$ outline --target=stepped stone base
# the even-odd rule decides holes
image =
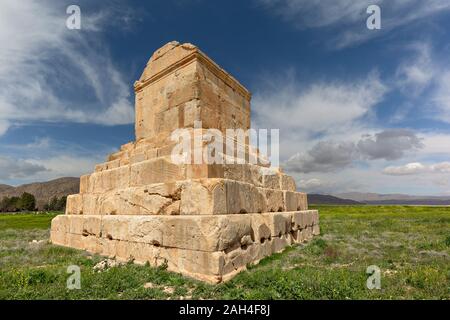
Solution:
[[[250,263],[254,263],[290,245],[308,240],[319,233],[318,211],[308,210],[307,194],[299,192],[294,179],[269,162],[266,155],[250,143],[250,134],[238,134],[250,130],[250,107],[251,93],[235,79],[192,44],[170,42],[155,52],[134,87],[136,98],[135,140],[121,146],[119,150],[108,156],[105,162],[97,165],[92,173],[80,178],[80,193],[67,197],[66,215],[55,217],[51,227],[51,241],[55,244],[80,249],[121,260],[149,263],[153,266],[167,264],[169,270],[212,283],[224,281],[231,278]],[[189,147],[179,149],[179,138],[172,139],[178,128],[183,130],[183,144]],[[177,156],[183,155],[184,161],[176,161]]]
[[[228,280],[241,271],[250,263],[258,263],[262,258],[283,250],[286,246],[310,240],[315,235],[319,234],[319,220],[318,212],[314,210],[288,212],[274,212],[255,214],[176,216],[138,215],[88,215],[61,215],[52,220],[51,241],[55,244],[79,249],[124,261],[132,261],[142,264],[148,263],[153,266],[167,265],[168,269],[206,282],[215,283]]]

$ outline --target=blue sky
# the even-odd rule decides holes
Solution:
[[[450,3],[446,0],[360,0],[315,1],[311,0],[179,1],[23,1],[4,0],[0,4],[0,183],[15,185],[65,176],[78,176],[92,171],[93,167],[121,145],[134,139],[134,95],[132,87],[153,52],[169,41],[192,42],[252,91],[252,123],[255,128],[280,128],[281,159],[287,171],[295,177],[301,191],[332,193],[356,191],[440,195],[450,195],[450,34]],[[82,14],[82,30],[66,29],[66,7],[71,4],[79,4]],[[381,6],[381,30],[366,29],[367,7],[372,4]]]

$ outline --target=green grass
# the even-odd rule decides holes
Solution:
[[[52,212],[42,213],[38,214],[34,213],[28,213],[6,214],[0,214],[0,230],[13,229],[19,230],[34,229],[48,229],[51,221],[58,213]]]
[[[293,247],[265,259],[241,273],[229,282],[215,286],[202,283],[159,268],[129,264],[111,268],[107,271],[99,273],[93,271],[93,266],[103,259],[77,250],[54,246],[47,242],[50,222],[54,214],[40,215],[0,215],[0,299],[215,299],[450,299],[450,208],[437,207],[385,206],[320,206],[320,214],[322,234],[310,243]],[[66,270],[69,265],[79,265],[82,273],[81,290],[66,290],[67,276]],[[369,290],[366,286],[367,275],[366,270],[369,265],[377,265],[381,270],[381,290]],[[151,288],[144,288],[145,283],[152,283]],[[36,244],[32,240],[44,240]]]

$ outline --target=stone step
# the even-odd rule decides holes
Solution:
[[[138,263],[149,263],[154,266],[167,264],[169,269],[198,279],[215,283],[226,280],[245,268],[248,263],[256,263],[264,257],[280,251],[292,244],[306,241],[319,232],[317,211],[309,211],[222,216],[81,216],[59,215],[52,222],[51,241],[55,244],[80,249],[125,261],[132,260]]]
[[[93,235],[104,238],[125,241],[149,243],[165,247],[175,247],[185,249],[205,251],[218,251],[229,250],[237,246],[254,243],[262,243],[272,237],[280,237],[305,228],[319,224],[317,211],[313,210],[277,213],[195,216],[163,216],[119,215],[115,216],[107,215],[60,215],[52,221],[52,230],[59,231],[63,234]]]
[[[145,215],[149,214],[158,215],[204,215],[273,212],[304,210],[308,208],[306,193],[279,190],[261,187],[257,187],[253,184],[226,179],[214,179],[199,179],[185,180],[169,183],[159,183],[113,190],[105,192],[86,192],[75,195],[70,195],[67,200],[66,214],[116,214]]]
[[[258,187],[263,187],[277,190],[296,191],[296,184],[293,178],[275,169],[262,167],[257,165],[247,164],[225,164],[205,165],[207,164],[178,165],[174,164],[169,157],[160,157],[149,160],[146,160],[122,166],[120,166],[120,160],[115,160],[102,165],[100,169],[92,174],[88,175],[82,176],[80,180],[80,193],[98,193],[105,192],[121,188],[143,186],[155,183],[167,182],[167,183],[190,179],[215,178],[220,178],[250,183]]]

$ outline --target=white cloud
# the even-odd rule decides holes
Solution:
[[[315,83],[306,88],[291,79],[279,82],[274,86],[256,91],[252,103],[255,114],[254,125],[268,128],[282,128],[286,130],[302,131],[306,133],[314,133],[326,131],[332,131],[349,125],[360,118],[368,114],[374,106],[380,102],[387,90],[376,72],[372,72],[364,79],[359,79],[352,82],[343,82]]]
[[[436,81],[437,85],[432,95],[432,100],[436,109],[433,110],[436,119],[450,123],[450,69],[446,69],[443,73],[439,75]]]
[[[299,183],[299,187],[300,185],[302,189],[311,190],[316,190],[322,187],[323,186],[323,182],[319,179],[315,178],[311,178],[311,179],[300,180]]]
[[[450,162],[446,162],[438,163],[430,165],[425,165],[416,161],[415,163],[409,163],[405,165],[399,166],[392,166],[386,167],[383,171],[384,174],[389,175],[399,176],[406,175],[414,175],[426,173],[450,173]]]
[[[450,3],[446,0],[431,0],[427,1],[419,0],[337,0],[330,1],[312,0],[259,0],[267,9],[300,28],[327,28],[336,35],[332,40],[330,44],[335,48],[342,48],[367,41],[369,39],[390,33],[395,29],[421,20],[440,13],[450,10]],[[374,31],[366,29],[366,21],[369,15],[366,12],[368,6],[375,4],[381,6],[382,29],[378,31]]]
[[[364,157],[371,159],[379,159],[394,160],[402,158],[406,152],[417,150],[424,147],[421,140],[414,131],[405,129],[390,129],[371,135],[365,135],[357,144],[358,152]]]
[[[351,141],[337,142],[330,140],[323,140],[318,142],[310,149],[306,152],[300,152],[289,158],[285,165],[286,169],[292,172],[310,173],[311,172],[332,172],[353,165],[355,161],[366,160],[375,160],[379,159],[392,160],[400,159],[406,155],[423,147],[421,140],[414,131],[403,129],[392,129],[379,132],[373,135],[367,134],[363,135],[358,141]]]
[[[383,171],[384,174],[391,175],[410,175],[415,174],[422,173],[427,171],[427,169],[423,164],[419,163],[408,163],[408,164],[401,166],[392,166],[386,167]]]
[[[61,155],[48,158],[36,159],[28,159],[27,162],[47,169],[47,170],[36,175],[33,179],[42,180],[49,180],[61,177],[76,177],[93,172],[96,164],[101,163],[103,159],[97,156],[95,157],[80,156],[67,154],[61,154]]]
[[[26,160],[18,159],[13,159],[9,157],[4,156],[0,156],[0,179],[5,180],[15,179],[20,178],[18,179],[24,178],[48,171],[48,169],[44,165],[31,162]]]
[[[96,33],[95,42],[89,39],[92,34],[101,30],[108,14],[107,10],[95,16],[82,12],[82,31],[68,30],[65,25],[66,15],[65,8],[50,1],[27,1],[3,0],[0,5],[0,134],[4,133],[11,124],[37,121],[94,123],[110,125],[132,123],[134,110],[129,101],[130,91],[127,83],[112,62],[101,42],[101,34]],[[89,97],[88,102],[80,97]]]
[[[413,53],[412,58],[406,59],[401,63],[396,72],[396,83],[413,106],[416,105],[419,97],[423,98],[423,106],[419,109],[413,110],[423,117],[445,122],[450,123],[450,65],[448,61],[439,57],[437,53],[433,51],[433,47],[429,42],[418,43],[416,42],[406,47],[406,52]],[[403,116],[404,118],[410,115],[412,110],[408,110]]]
[[[399,66],[396,72],[397,81],[396,82],[400,87],[402,91],[412,96],[416,96],[422,92],[432,81],[435,75],[438,71],[432,61],[432,49],[430,44],[425,42],[426,43],[414,43],[407,47],[406,49],[414,54],[412,58],[404,60]]]
[[[434,164],[430,166],[430,170],[433,172],[442,173],[450,173],[450,162],[444,162],[440,163]]]

